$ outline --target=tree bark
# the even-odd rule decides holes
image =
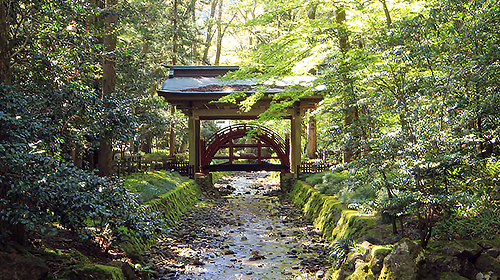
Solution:
[[[153,140],[152,136],[149,132],[147,133],[146,133],[144,141],[141,148],[141,151],[147,154],[150,154],[152,151],[152,140]]]
[[[339,36],[339,46],[342,53],[346,53],[348,50],[348,34],[344,23],[346,20],[346,14],[345,7],[338,7],[335,13],[336,21],[336,23],[340,26],[339,31],[340,29]]]
[[[379,0],[381,3],[383,7],[386,18],[386,22],[388,28],[389,27],[392,25],[392,21],[389,10],[387,6],[386,0]]]
[[[0,0],[0,84],[11,85],[12,80],[10,64],[10,51],[8,41],[9,37],[8,24],[4,1]],[[20,244],[24,244],[26,237],[24,224],[19,223],[15,224],[12,224],[8,221],[0,221],[0,228],[4,229],[10,232],[10,237],[16,242]],[[9,185],[5,184],[4,180],[0,180],[0,199],[4,199],[9,200],[8,193],[10,189]],[[0,175],[6,175],[9,171],[9,167],[5,166],[3,162],[0,162]],[[7,139],[1,139],[8,141],[8,136],[6,136]],[[16,201],[19,203],[24,203],[21,201]]]
[[[215,65],[219,65],[220,61],[221,52],[222,42],[223,33],[222,28],[222,16],[223,0],[219,0],[219,9],[217,27],[217,35],[216,48]]]
[[[308,126],[308,132],[307,151],[307,155],[309,159],[315,159],[316,157],[317,143],[317,138],[316,119],[312,116],[309,117]]]
[[[103,84],[102,95],[103,99],[109,97],[115,90],[116,81],[115,62],[115,57],[114,53],[116,49],[117,36],[116,35],[116,29],[117,17],[115,7],[118,1],[116,0],[105,0],[105,8],[107,12],[105,19],[104,36],[104,45],[105,51],[103,65]],[[108,132],[104,132],[100,140],[98,164],[99,170],[99,174],[102,176],[108,176],[112,174],[112,149],[110,136]]]
[[[172,117],[172,122],[170,127],[169,146],[169,154],[170,156],[174,156],[175,154],[175,124],[174,120],[175,108],[172,104],[170,112]]]
[[[7,17],[5,12],[5,8],[4,1],[0,0],[0,59],[0,83],[7,84],[5,85],[10,85],[11,83],[10,57],[10,53],[8,43],[8,28]]]
[[[192,64],[194,65],[196,60],[199,60],[195,58],[198,56],[197,52],[197,41],[193,39],[192,44],[191,56]],[[195,23],[196,21],[196,0],[192,0],[190,4],[191,13],[191,17],[192,23]]]
[[[177,63],[177,57],[178,39],[177,20],[177,16],[178,0],[174,0],[173,12],[172,21],[173,27],[173,31],[172,44],[173,42],[172,51],[172,65],[176,65]]]
[[[355,121],[358,117],[358,109],[355,103],[354,89],[347,76],[348,75],[344,73],[342,78],[345,95],[343,99],[344,107],[344,130],[350,130],[351,132],[355,132],[352,127],[355,123]],[[339,26],[339,48],[343,56],[347,53],[349,49],[348,38],[348,33],[345,26],[346,16],[345,7],[337,7],[336,13],[335,11],[336,22]],[[344,149],[343,154],[343,163],[350,163],[354,154],[354,142],[351,138],[347,144]],[[356,133],[352,133],[353,137]]]
[[[318,6],[318,2],[312,2],[308,5],[307,10],[307,14],[308,18],[313,20],[316,19],[317,8]]]
[[[208,23],[206,36],[204,54],[203,52],[202,62],[206,64],[210,64],[208,59],[208,55],[209,49],[211,45],[213,35],[212,31],[213,23],[212,21],[215,15],[217,5],[218,1],[216,0],[212,0],[211,5],[210,13],[210,17],[208,19]]]

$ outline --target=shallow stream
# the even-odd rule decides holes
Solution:
[[[158,273],[158,279],[293,279],[321,279],[329,265],[326,261],[328,249],[317,230],[310,226],[295,208],[287,202],[281,201],[279,197],[270,195],[279,191],[279,186],[270,183],[268,173],[262,172],[253,173],[238,173],[221,181],[215,187],[225,190],[231,189],[232,193],[217,201],[201,201],[206,205],[189,214],[180,222],[177,232],[152,249],[148,255]]]

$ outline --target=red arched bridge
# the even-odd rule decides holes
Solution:
[[[280,171],[285,173],[290,171],[289,148],[288,140],[284,140],[272,130],[261,126],[245,125],[232,125],[222,129],[214,134],[207,141],[201,140],[200,151],[200,167],[202,172],[206,173],[214,171],[257,171],[261,170],[274,171]]]

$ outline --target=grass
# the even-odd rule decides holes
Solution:
[[[149,171],[145,173],[135,173],[124,177],[126,187],[131,191],[137,193],[143,202],[146,202],[159,197],[159,196],[168,192],[176,187],[176,185],[186,182],[189,179],[180,175],[176,172],[172,172],[163,170],[157,171]]]

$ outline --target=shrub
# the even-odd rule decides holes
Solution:
[[[447,213],[441,218],[437,224],[436,234],[438,238],[445,239],[457,239],[469,238],[488,239],[498,235],[500,231],[500,203],[490,201],[480,200],[471,207],[464,207],[456,208],[452,211]]]
[[[327,172],[322,178],[322,182],[319,184],[317,186],[321,193],[323,193],[329,195],[337,195],[337,194],[341,189],[345,187],[347,176],[345,173],[329,172]]]

